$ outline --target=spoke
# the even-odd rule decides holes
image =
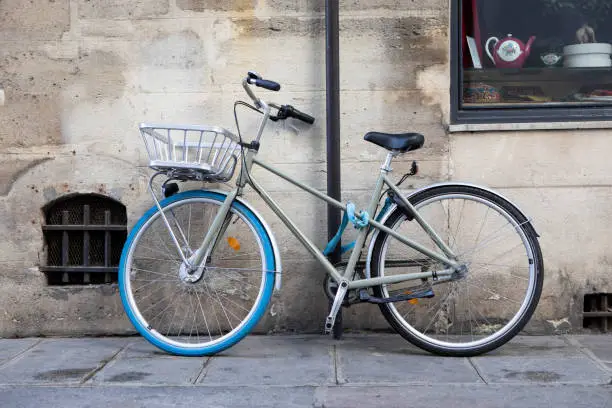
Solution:
[[[411,312],[414,317],[415,312],[414,308],[408,308],[408,310],[405,314],[401,314],[401,311],[400,314],[405,321],[407,321],[406,318]],[[399,310],[398,311],[399,313]]]
[[[172,252],[166,243],[161,239],[160,234],[156,234],[153,232],[155,236],[158,240],[165,248],[166,254],[172,258],[173,258]],[[165,249],[161,248],[159,248],[163,251]],[[167,231],[169,235],[171,233]]]
[[[440,312],[441,311],[443,306],[446,301],[450,296],[452,292],[453,288],[450,288],[448,292],[443,299],[439,302],[439,306],[437,309],[437,311],[434,316],[430,321],[426,328],[424,329],[423,333],[425,334],[431,325],[435,320],[437,316]],[[430,308],[429,310],[428,308],[428,312],[432,310],[434,308]]]
[[[169,258],[163,259],[168,261],[173,260],[177,260],[178,262],[182,262],[182,259],[176,257],[169,253],[163,248],[155,248],[141,244],[140,245],[138,249],[145,249],[149,251],[154,253],[161,252],[166,252],[169,256]],[[146,260],[146,257],[139,257],[141,258],[145,258]],[[155,258],[149,258],[152,259],[157,259]]]
[[[492,242],[496,239],[500,237],[494,234],[496,234],[503,229],[506,228],[507,225],[511,225],[513,230],[517,231],[521,226],[529,222],[528,220],[524,222],[516,225],[517,226],[513,226],[509,221],[503,226],[499,229],[491,234],[483,243],[472,249],[468,251],[462,253],[458,255],[459,258],[463,257],[472,253],[479,249],[480,249],[486,244],[488,244]]]
[[[204,318],[204,322],[210,339],[212,342],[212,337],[207,321],[202,305],[199,295],[197,291],[195,291],[196,297],[198,301],[199,306],[202,313],[202,317]]]
[[[493,267],[502,267],[516,269],[523,269],[528,270],[532,267],[528,266],[522,266],[506,264],[491,263],[481,262],[470,262],[470,265],[485,265]]]
[[[233,277],[228,274],[221,272],[221,273],[229,279],[234,280],[234,281],[244,283],[253,287],[260,287],[257,285],[253,284],[249,282],[246,282],[240,279]]]
[[[263,270],[260,268],[234,268],[214,267],[208,267],[207,265],[206,270],[223,271],[223,270],[234,271],[239,271],[254,272],[263,273],[261,272],[270,273],[276,273],[276,271],[272,270]]]
[[[191,218],[191,212],[192,206],[193,205],[189,204],[189,214],[188,223],[187,240],[187,244],[190,249],[190,236]]]
[[[428,256],[419,252],[417,256],[422,257],[417,259],[395,258],[385,258],[381,260],[384,262],[383,268],[385,269],[418,267],[425,268],[435,265],[439,265],[441,263],[431,258],[428,258],[424,261],[420,259]],[[387,265],[387,263],[398,262],[403,262],[409,262],[414,264],[412,265],[400,265],[396,266],[392,265]],[[387,241],[387,246],[385,249],[385,253],[389,253],[389,245],[392,241]],[[409,248],[411,248],[397,240],[394,241]],[[393,239],[391,236],[387,239]],[[413,250],[417,253],[419,251]]]
[[[226,295],[225,294],[221,294],[222,297],[227,300],[231,303],[240,308],[248,313],[249,311],[250,310],[241,305],[237,303],[230,298]]]
[[[135,270],[141,272],[149,273],[162,276],[177,276],[171,272],[165,273],[160,272],[136,267],[132,267],[131,270]]]
[[[444,304],[441,302],[439,307],[433,317],[429,322],[429,323],[426,327],[423,332],[423,334],[426,334],[431,324],[435,322],[439,313],[441,312]],[[438,334],[434,332],[433,335]]]
[[[140,279],[132,278],[131,281],[136,282],[176,282],[176,279]]]
[[[213,287],[212,290],[213,290],[218,301],[220,305],[222,310],[225,315],[232,330],[233,330],[233,325],[232,325],[228,315],[220,300],[217,290]],[[208,286],[205,281],[203,281],[205,286],[209,287]]]
[[[144,311],[140,313],[142,314],[146,311],[147,311],[152,307],[156,306],[164,300],[170,297],[171,298],[175,297],[179,289],[175,289],[170,296],[166,296],[161,299],[160,300],[160,301],[150,306]],[[164,315],[166,311],[172,304],[173,303],[169,303],[165,308],[150,319],[151,322],[155,320],[160,314]]]
[[[188,316],[188,313],[185,313],[185,315],[183,319],[183,322],[179,328],[179,333],[178,331],[177,337],[180,337],[182,331]],[[186,296],[189,298],[190,304],[192,303],[191,300],[191,296]],[[184,299],[183,300],[184,302]],[[182,304],[181,305],[182,307]]]
[[[140,312],[143,316],[144,318],[144,314],[151,309],[163,302],[166,298],[167,297],[163,297],[163,298],[154,303],[150,305],[144,310]],[[152,318],[154,318],[158,315],[156,315]]]
[[[495,292],[487,287],[481,286],[479,286],[473,283],[471,283],[466,280],[466,284],[474,287],[480,290],[484,290],[486,292],[490,293],[491,295],[499,297],[509,301],[518,305],[521,305],[522,303],[516,301],[505,296],[499,294]]]
[[[178,265],[182,264],[182,260],[178,259],[179,258],[171,259],[166,259],[151,257],[133,257],[134,260],[153,260],[163,262],[170,262],[180,264]]]
[[[223,336],[223,330],[219,320],[212,300],[212,296],[208,288],[208,287],[204,281],[201,281],[204,283],[204,287],[208,295],[207,299],[210,304],[216,321],[218,326],[220,335]]]
[[[156,283],[162,281],[169,282],[172,280],[162,280],[157,279],[153,280],[147,282],[149,283],[146,283],[134,290],[133,293],[135,293],[139,291],[145,287],[146,287],[154,283]]]
[[[193,252],[190,245],[188,240],[183,231],[183,230],[178,223],[176,217],[174,217],[174,221],[175,225],[186,248],[184,250],[186,256],[190,256]]]
[[[254,256],[252,255],[259,256],[260,254],[260,252],[253,252],[249,253],[244,253],[236,254],[232,256],[228,256],[221,258],[218,259],[218,261],[229,260],[235,260],[238,258],[242,258],[246,256]]]
[[[522,247],[523,243],[524,242],[520,241],[518,243],[504,252],[498,255],[490,257],[489,259],[492,260],[499,260],[511,253],[518,247]],[[482,262],[485,264],[489,264],[490,262],[488,261],[486,262]],[[527,257],[527,254],[524,255]]]
[[[171,329],[174,323],[177,310],[177,308],[174,308],[174,312],[171,319],[170,320],[170,324],[167,331],[166,336],[167,337],[170,335]],[[178,297],[174,297],[175,300]],[[173,304],[171,299],[171,303],[169,304]]]
[[[477,309],[479,308],[475,308],[476,312],[484,319],[488,326],[493,326],[489,320]],[[467,299],[469,300],[467,301],[473,305],[473,301],[472,303],[471,300]],[[477,319],[476,322],[478,322]]]
[[[469,285],[465,284],[467,285],[464,285],[464,290],[467,294],[467,298],[466,301],[468,310],[468,314],[470,326],[470,332],[472,341],[474,340],[473,327],[472,323],[473,317],[472,311],[470,305],[470,300]]]
[[[474,245],[476,245],[484,227],[486,219],[487,219],[489,212],[491,209],[491,208],[487,206],[487,209],[484,217],[482,222],[478,233],[474,242]]]
[[[464,199],[462,203],[462,206],[459,215],[457,226],[455,230],[455,234],[453,235],[450,228],[450,224],[449,227],[449,233],[450,233],[453,240],[453,244],[448,246],[452,247],[453,249],[456,243],[457,243],[456,238],[458,234],[460,225],[461,223],[463,212],[465,206],[466,200]],[[450,213],[449,216],[450,218]]]
[[[191,322],[191,324],[189,334],[189,339],[191,339],[193,332],[194,325],[195,321],[195,317],[196,315],[194,310],[194,318]],[[191,295],[189,298],[190,306],[191,306],[190,310],[193,309],[193,301]]]
[[[148,295],[140,299],[139,298],[139,303],[147,299],[157,292],[161,289],[163,289],[167,286],[160,286],[160,287],[154,290]],[[178,288],[175,288],[175,290],[178,290]]]
[[[501,265],[489,264],[491,267],[484,266],[480,266],[479,268],[471,269],[471,272],[482,270],[493,272],[498,272],[498,268],[494,269],[492,267],[500,267],[500,266],[505,267],[512,268],[529,269],[529,267],[522,267],[507,265]],[[530,279],[523,276],[517,275],[510,272],[506,273],[513,277],[514,277],[528,281],[530,280]],[[478,265],[486,265],[484,264],[475,264]],[[474,266],[475,263],[470,264]]]
[[[224,311],[224,313],[228,313],[234,317],[234,318],[240,322],[242,322],[243,319],[238,316],[231,311],[232,310],[227,310],[221,306],[221,307]],[[237,306],[248,312],[248,309],[244,308],[232,301],[226,296],[222,294],[221,296]],[[231,326],[232,328],[233,331],[233,326]]]
[[[167,297],[162,297],[161,299],[154,303],[150,305],[145,309],[140,312],[143,316],[143,318],[146,311],[147,313],[147,311],[161,303]],[[156,289],[159,290],[160,288]],[[155,292],[154,290],[153,294]],[[176,288],[175,291],[177,290]],[[151,295],[147,296],[148,297]]]

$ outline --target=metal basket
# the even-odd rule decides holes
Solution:
[[[237,137],[227,130],[219,127],[180,125],[163,125],[142,123],[139,127],[149,156],[149,167],[159,171],[164,171],[172,177],[214,182],[227,181],[232,178],[237,165],[240,148]]]

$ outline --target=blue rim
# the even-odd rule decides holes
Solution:
[[[253,328],[265,313],[271,297],[274,285],[274,272],[266,272],[264,280],[264,291],[249,320],[235,333],[221,342],[211,346],[206,346],[199,348],[184,348],[166,343],[154,337],[136,318],[129,305],[124,283],[125,275],[125,263],[131,246],[136,236],[146,222],[159,210],[153,205],[138,221],[131,231],[123,248],[119,268],[119,290],[124,309],[131,322],[141,335],[154,345],[167,352],[184,356],[197,356],[215,354],[234,345],[245,337]],[[231,207],[244,216],[252,224],[264,247],[265,261],[265,268],[269,271],[275,270],[275,259],[271,241],[261,221],[244,205],[235,200]],[[165,199],[160,202],[162,208],[181,200],[193,198],[207,198],[222,202],[226,199],[226,195],[209,191],[193,190],[177,194]]]

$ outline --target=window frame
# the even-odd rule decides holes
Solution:
[[[450,121],[451,125],[522,123],[569,122],[612,121],[612,104],[606,106],[572,107],[564,107],[560,106],[548,107],[516,108],[490,107],[465,109],[461,109],[461,101],[463,85],[463,58],[461,32],[462,0],[452,0],[450,14],[451,19],[450,58],[451,81],[450,85]]]

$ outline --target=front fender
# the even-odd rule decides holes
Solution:
[[[441,182],[434,184],[428,185],[412,192],[405,197],[409,199],[413,196],[427,190],[445,186],[464,186],[477,188],[488,192],[497,196],[513,205],[526,220],[528,218],[513,201],[499,193],[489,188],[482,186],[469,183],[455,182]],[[370,241],[366,263],[366,277],[370,279],[371,275],[370,264],[374,245],[380,231],[376,229]],[[390,215],[396,208],[398,204],[392,204],[378,222],[384,224]],[[532,221],[528,221],[530,225],[535,229]],[[539,236],[536,231],[536,236]]]

